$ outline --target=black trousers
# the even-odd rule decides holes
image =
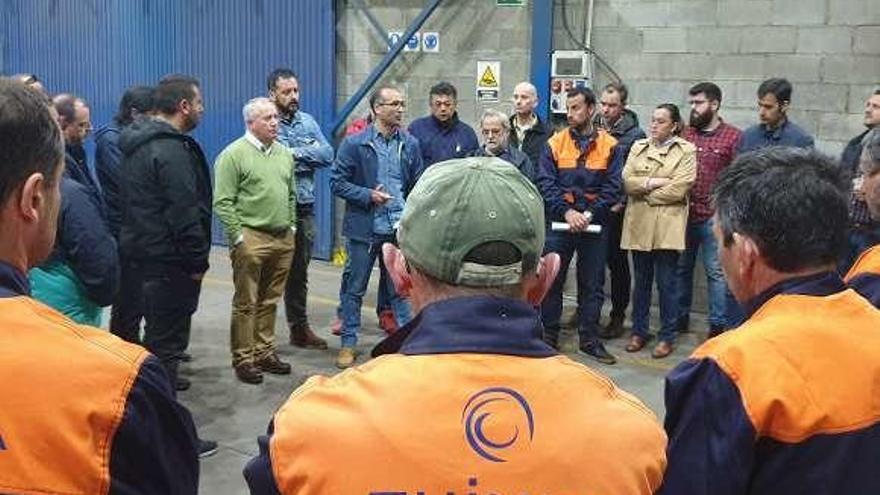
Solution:
[[[307,308],[308,282],[308,267],[312,254],[312,248],[315,235],[314,212],[310,209],[297,209],[297,230],[295,236],[295,247],[290,271],[286,283],[284,298],[285,311],[288,325],[292,327],[303,327],[308,325]]]
[[[607,260],[607,264],[610,274],[611,303],[612,301],[611,317],[623,319],[631,297],[631,272],[629,258],[629,251],[620,249],[623,219],[625,210],[616,213],[610,212],[606,225],[609,230],[609,242]]]
[[[110,332],[126,341],[137,344],[141,344],[140,332],[142,319],[144,314],[143,281],[143,273],[142,266],[137,262],[123,259],[121,263],[120,282],[120,287],[111,309]]]
[[[144,314],[145,321],[144,338],[144,346],[161,361],[169,375],[172,384],[176,382],[179,362],[189,343],[192,315],[197,309],[201,285],[201,280],[194,280],[190,275],[171,265],[144,267],[143,276]]]

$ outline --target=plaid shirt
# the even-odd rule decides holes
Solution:
[[[697,173],[696,180],[690,191],[689,222],[694,223],[706,221],[713,215],[713,208],[711,202],[711,191],[720,172],[733,161],[743,133],[737,128],[723,122],[711,132],[704,132],[689,126],[684,130],[682,137],[693,143],[697,148]]]

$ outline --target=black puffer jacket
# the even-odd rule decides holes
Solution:
[[[210,172],[203,151],[193,138],[179,132],[168,123],[158,119],[145,119],[126,127],[120,135],[119,144],[123,157],[120,167],[120,199],[122,214],[120,241],[123,258],[144,263],[147,267],[172,265],[191,275],[207,271],[211,237],[211,214],[212,194]]]
[[[540,156],[548,140],[554,133],[552,126],[539,118],[534,126],[526,131],[522,143],[520,143],[514,127],[514,122],[516,116],[515,114],[509,118],[511,128],[510,135],[510,146],[517,148],[526,154],[534,167],[537,168]]]

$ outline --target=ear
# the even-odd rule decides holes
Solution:
[[[753,279],[753,275],[757,264],[761,258],[762,254],[760,249],[755,241],[749,236],[733,232],[734,242],[733,248],[737,251],[737,258],[739,262],[737,268],[742,280],[747,283]]]
[[[789,109],[790,103],[789,101],[784,101],[780,106],[780,111],[783,113],[787,113],[788,109]]]
[[[561,266],[560,258],[557,253],[549,253],[540,259],[535,275],[536,279],[528,287],[526,296],[528,301],[535,306],[540,305],[543,300],[555,281]]]
[[[192,103],[185,98],[184,98],[179,101],[177,106],[179,110],[182,114],[187,115],[191,112],[192,108]]]
[[[390,243],[385,243],[382,247],[383,260],[387,271],[398,294],[403,297],[409,297],[412,286],[412,279],[407,267],[406,261],[400,249]]]
[[[21,189],[21,194],[18,203],[19,214],[29,223],[35,223],[39,222],[41,213],[45,210],[45,205],[48,200],[47,194],[49,193],[46,187],[44,174],[40,173],[34,173],[27,178]]]

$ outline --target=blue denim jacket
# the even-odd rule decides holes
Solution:
[[[315,200],[315,192],[314,175],[316,169],[330,166],[333,161],[333,149],[323,134],[315,119],[309,114],[302,111],[297,111],[290,120],[280,120],[277,141],[291,149],[296,160],[295,173],[298,205],[312,205]]]
[[[391,199],[383,205],[374,208],[373,233],[384,235],[391,234],[396,230],[395,226],[402,216],[404,206],[401,161],[399,154],[402,149],[402,142],[400,132],[395,132],[388,140],[373,128],[368,130],[372,135],[371,141],[378,155],[378,165],[377,178],[378,184],[382,184],[385,192],[391,195]]]
[[[756,150],[762,148],[772,146],[787,146],[805,148],[812,148],[814,145],[814,139],[809,135],[803,129],[787,119],[779,128],[772,130],[768,130],[764,124],[754,125],[746,129],[743,133],[739,149],[738,154]]]
[[[373,142],[373,137],[377,132],[372,124],[364,132],[346,137],[339,147],[330,178],[331,191],[346,202],[342,233],[348,238],[369,243],[373,238],[374,222],[374,205],[371,200],[370,190],[379,185],[379,154]],[[401,198],[405,199],[423,171],[423,164],[418,141],[410,134],[401,130],[399,134],[400,140],[397,150],[400,163],[401,183]]]

